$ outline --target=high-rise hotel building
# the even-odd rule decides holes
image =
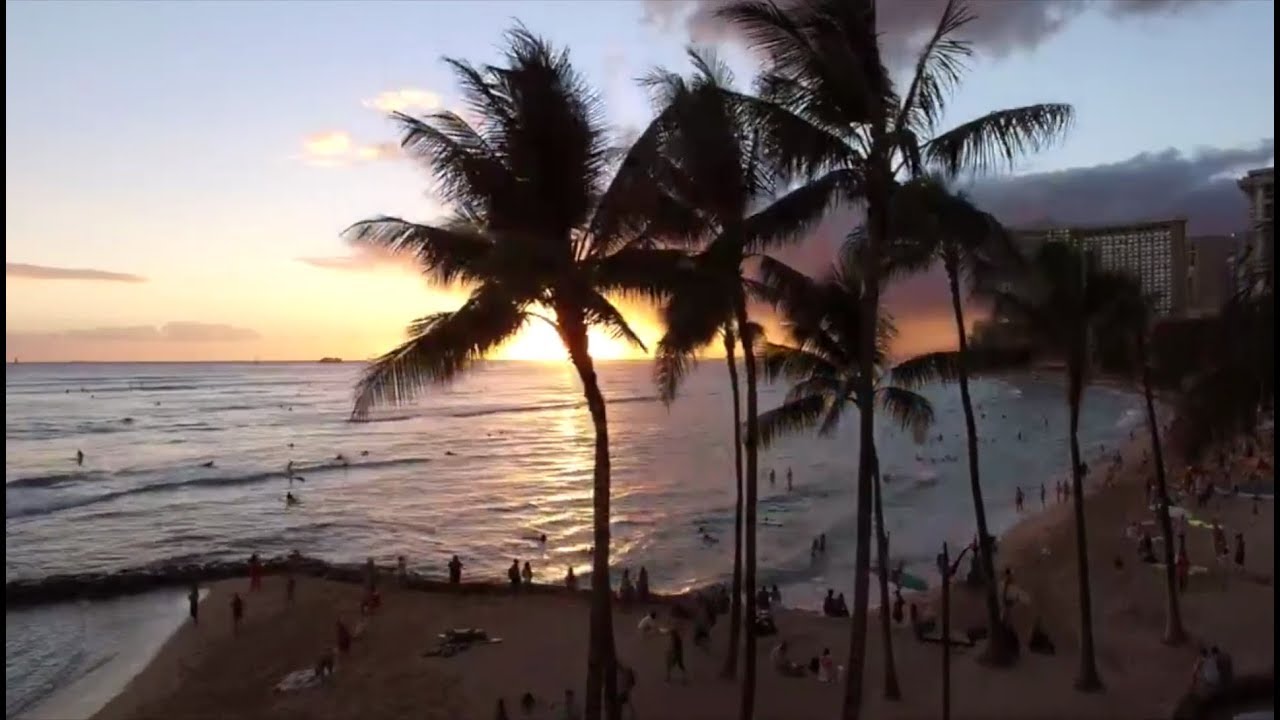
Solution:
[[[1049,241],[1067,242],[1093,255],[1105,269],[1129,272],[1137,277],[1145,293],[1153,296],[1156,313],[1163,317],[1181,317],[1186,314],[1193,281],[1189,275],[1186,230],[1186,219],[1177,219],[1088,227],[1065,227],[1019,230],[1014,234],[1024,250],[1030,252],[1041,243]]]
[[[1238,186],[1248,196],[1249,210],[1249,226],[1247,233],[1246,261],[1250,270],[1268,284],[1273,283],[1274,271],[1273,221],[1274,217],[1274,168],[1263,168],[1249,171],[1246,176],[1238,181]]]

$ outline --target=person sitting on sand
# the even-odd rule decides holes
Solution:
[[[456,553],[448,563],[449,583],[455,585],[460,583],[463,565]]]
[[[782,640],[771,652],[771,661],[776,670],[782,675],[786,677],[804,677],[806,670],[804,665],[790,660],[788,643]]]
[[[669,641],[666,657],[666,680],[669,682],[671,678],[671,670],[678,668],[683,678],[687,681],[687,671],[685,668],[683,660],[683,644],[681,635],[678,628],[673,627],[668,631]]]
[[[819,660],[818,681],[825,683],[832,682],[835,678],[835,671],[834,662],[829,649],[825,647]]]
[[[623,605],[630,605],[635,599],[636,592],[629,573],[629,569],[624,569],[620,583],[619,594],[619,599]]]
[[[508,571],[508,575],[510,586],[513,592],[517,592],[520,590],[521,580],[521,568],[518,560],[514,559]]]
[[[529,561],[525,561],[521,575],[524,585],[532,585],[533,572]]]
[[[850,613],[843,593],[840,593],[837,597],[835,603],[835,617],[849,617]]]
[[[834,617],[836,608],[835,601],[834,590],[829,588],[827,594],[823,601],[823,614],[828,617]]]
[[[321,654],[314,668],[314,677],[323,682],[328,680],[334,673],[336,662],[336,658],[332,648],[326,648]]]
[[[656,634],[659,630],[656,611],[651,611],[641,618],[638,625],[638,630],[642,636],[647,636]]]
[[[648,602],[650,595],[649,576],[645,566],[641,566],[638,576],[636,587],[637,595],[640,602]]]
[[[230,603],[231,607],[233,628],[233,634],[237,634],[244,614],[244,603],[239,593],[233,593],[233,595]]]
[[[571,689],[566,689],[564,696],[564,704],[562,708],[561,720],[581,720],[582,714],[577,704],[574,693]]]
[[[569,566],[565,579],[565,585],[567,590],[571,592],[576,592],[578,589],[578,580],[574,573],[572,566]]]
[[[1034,622],[1028,643],[1028,648],[1030,652],[1048,655],[1055,655],[1055,647],[1042,626],[1041,618],[1037,617]]]

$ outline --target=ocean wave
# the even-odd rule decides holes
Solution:
[[[446,417],[461,418],[468,418],[498,415],[537,412],[585,407],[585,400],[566,401],[502,406],[441,413],[432,413],[424,411],[385,416],[372,417],[365,420],[350,420],[354,422],[393,422],[425,417],[442,415]],[[606,404],[614,405],[643,402],[655,402],[660,399],[655,395],[637,395],[609,399]]]
[[[58,473],[25,477],[21,477],[6,483],[6,489],[19,488],[52,488],[85,482],[106,477],[104,473],[89,471],[84,472]]]
[[[25,505],[7,497],[6,519],[28,518],[112,501],[127,496],[172,492],[190,488],[214,488],[256,484],[272,480],[282,480],[288,477],[282,469],[237,475],[208,476],[147,484],[86,497],[56,498],[49,502]],[[427,463],[431,458],[398,458],[357,463],[330,462],[294,465],[295,476],[303,472],[312,474],[340,469],[373,469]],[[47,488],[83,482],[83,476],[69,476],[64,474],[20,479],[6,484],[6,488]]]

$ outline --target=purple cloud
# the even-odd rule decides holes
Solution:
[[[78,280],[135,283],[147,282],[147,278],[133,274],[83,268],[65,268],[22,263],[6,262],[6,277],[39,280]]]

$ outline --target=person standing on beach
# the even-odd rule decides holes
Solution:
[[[519,592],[521,583],[521,574],[519,562],[517,559],[513,559],[512,564],[508,571],[508,575],[510,586],[513,592]]]
[[[1243,533],[1237,532],[1235,536],[1235,543],[1234,562],[1237,567],[1243,569],[1245,560],[1245,543]]]
[[[449,562],[448,564],[449,580],[450,584],[455,585],[460,584],[463,565],[460,560],[458,555],[455,554]]]
[[[529,561],[525,561],[522,572],[522,578],[524,585],[532,585],[533,572]]]
[[[1187,552],[1185,538],[1185,534],[1179,533],[1179,548],[1175,562],[1178,585],[1180,591],[1185,592],[1188,584],[1190,571],[1190,564]]]
[[[244,613],[244,603],[239,593],[233,593],[231,601],[231,605],[233,629],[233,634],[238,634],[239,629]]]
[[[666,657],[666,679],[669,683],[671,679],[671,671],[677,667],[680,671],[683,679],[687,682],[687,671],[685,668],[683,660],[683,644],[679,629],[674,627],[669,630],[669,644]]]
[[[1043,510],[1047,506],[1046,498],[1046,489],[1043,481],[1040,485],[1040,498]]]
[[[786,473],[787,487],[788,492],[792,491],[793,487],[793,479],[792,470],[789,466]]]
[[[1024,510],[1024,494],[1020,486],[1015,487],[1015,510],[1020,513]]]
[[[190,616],[194,624],[198,624],[199,592],[198,583],[193,582],[190,587],[188,595],[189,611]]]
[[[572,566],[569,566],[565,581],[566,589],[571,592],[576,592],[578,588],[578,580],[574,573]]]
[[[776,482],[776,471],[771,468],[769,472],[769,483],[771,487],[775,486]]]
[[[636,584],[636,588],[637,596],[640,602],[648,602],[650,597],[649,577],[646,566],[641,566]]]
[[[83,466],[84,455],[81,450],[77,449],[76,454],[76,462],[77,466]]]
[[[262,568],[259,555],[255,552],[251,556],[249,560],[250,591],[255,591],[261,588],[262,574]]]

